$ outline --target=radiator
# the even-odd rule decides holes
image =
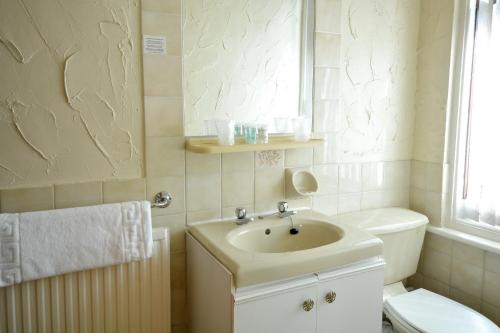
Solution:
[[[170,266],[168,238],[165,230],[155,230],[154,252],[153,257],[145,261],[136,262],[73,273],[32,281],[0,289],[0,333],[35,332],[45,333],[68,332],[83,333],[90,332],[145,333],[170,332]]]

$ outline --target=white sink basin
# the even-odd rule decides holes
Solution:
[[[340,240],[344,234],[341,229],[332,224],[319,221],[310,220],[306,220],[294,217],[294,225],[299,232],[295,234],[290,233],[291,225],[288,219],[283,219],[281,225],[274,225],[262,223],[258,224],[250,224],[229,232],[227,236],[228,242],[237,248],[246,251],[264,253],[272,253],[293,252],[315,248],[334,243]]]
[[[273,217],[255,221],[243,226],[239,226],[233,221],[223,221],[212,223],[200,223],[189,227],[188,234],[196,239],[219,261],[232,273],[235,288],[239,288],[261,283],[290,278],[296,276],[321,272],[364,260],[382,254],[382,242],[375,236],[346,224],[332,222],[332,219],[321,214],[309,211],[303,211],[293,217],[294,225],[299,232],[294,235],[290,234],[290,220]]]

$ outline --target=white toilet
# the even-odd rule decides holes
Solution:
[[[383,251],[386,262],[384,284],[384,312],[393,325],[393,329],[398,332],[459,333],[479,333],[494,332],[499,333],[500,329],[491,321],[477,312],[461,304],[447,298],[424,289],[418,289],[408,293],[401,282],[416,272],[428,220],[426,216],[406,209],[398,208],[383,208],[341,215],[337,217],[340,222],[360,227],[382,239],[384,243]]]

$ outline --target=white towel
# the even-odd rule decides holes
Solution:
[[[0,287],[22,282],[65,273],[129,262],[148,258],[152,256],[153,246],[150,202],[145,201],[113,204],[12,214],[0,214]]]

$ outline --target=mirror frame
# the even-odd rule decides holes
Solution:
[[[301,66],[300,71],[300,86],[299,109],[299,115],[309,119],[312,134],[314,132],[313,115],[313,103],[314,69],[314,46],[315,24],[315,0],[303,0],[302,17],[302,27],[301,32],[302,36],[301,41],[301,55],[300,62]]]

